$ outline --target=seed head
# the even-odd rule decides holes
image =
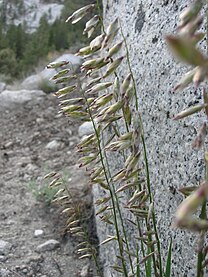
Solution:
[[[124,58],[124,56],[121,57],[112,62],[108,67],[106,72],[103,77],[104,78],[105,78],[114,72],[119,66]]]
[[[106,35],[102,34],[96,37],[96,38],[91,41],[90,46],[90,47],[93,52],[99,50],[101,48],[103,40],[105,36]]]
[[[200,105],[196,105],[185,110],[181,112],[174,117],[174,120],[182,119],[191,115],[200,111],[206,107],[208,105],[206,104],[198,104]]]
[[[85,6],[76,11],[70,16],[66,19],[66,23],[67,22],[71,21],[72,23],[73,24],[74,24],[81,20],[91,9],[95,7],[95,4],[91,4],[86,6]]]
[[[83,34],[87,34],[86,33],[88,34],[88,38],[91,37],[92,34],[95,29],[99,23],[99,17],[100,16],[96,15],[94,17],[87,22],[85,28],[83,32]]]

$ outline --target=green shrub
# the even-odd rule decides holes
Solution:
[[[33,180],[27,185],[29,185],[29,189],[32,191],[33,195],[36,199],[36,200],[41,202],[49,206],[54,199],[56,192],[57,194],[58,189],[56,188],[49,188],[48,184],[47,182],[39,183],[37,181]]]
[[[8,48],[6,48],[1,50],[0,51],[0,72],[5,75],[9,75],[14,76],[16,73],[17,66],[17,62],[16,58],[15,53],[12,49]]]

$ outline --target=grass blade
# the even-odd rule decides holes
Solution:
[[[137,264],[136,277],[141,277],[140,273],[140,269],[139,258],[139,254],[138,245],[137,248]]]
[[[165,277],[170,277],[171,275],[171,264],[172,250],[172,238],[169,245],[168,254],[168,255],[166,263]]]

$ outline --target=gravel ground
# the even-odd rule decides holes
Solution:
[[[90,265],[90,261],[83,261],[78,259],[76,252],[76,239],[65,233],[64,221],[57,207],[52,205],[47,205],[46,200],[40,201],[37,200],[37,195],[40,191],[40,195],[44,200],[44,196],[49,197],[47,189],[43,190],[44,185],[42,178],[47,172],[54,171],[63,172],[67,177],[70,172],[70,168],[77,163],[78,157],[75,150],[78,140],[78,132],[79,122],[71,122],[66,118],[58,114],[58,107],[56,99],[51,95],[45,95],[40,98],[10,105],[4,105],[0,98],[0,212],[0,277],[14,277],[18,276],[43,277],[59,277],[92,276],[96,275],[87,273]],[[86,194],[91,200],[91,191],[85,187],[84,192],[82,187],[82,193]],[[43,243],[47,243],[50,245],[42,246]],[[35,191],[36,197],[33,196]]]

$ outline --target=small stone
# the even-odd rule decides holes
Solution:
[[[60,148],[61,144],[61,143],[56,140],[54,140],[50,142],[46,145],[46,149],[51,150],[58,150]]]
[[[69,135],[71,136],[73,133],[71,129],[68,129],[66,130]]]
[[[36,121],[37,124],[40,124],[44,122],[44,119],[42,118],[37,118]]]
[[[25,171],[28,173],[33,173],[39,168],[35,165],[30,163],[25,167]]]
[[[84,266],[81,271],[80,276],[81,277],[90,277],[90,268],[89,264],[88,264]]]
[[[42,244],[38,246],[36,250],[38,251],[36,252],[42,252],[55,250],[56,248],[60,247],[60,245],[59,241],[52,239],[50,240],[49,240]]]
[[[0,240],[0,255],[8,255],[12,247],[12,244],[6,241],[2,240]]]
[[[3,146],[6,148],[8,148],[12,146],[14,144],[12,143],[14,142],[10,141],[8,142]]]
[[[7,256],[7,258],[12,259],[14,258],[14,254],[13,253],[9,253]]]
[[[43,256],[40,254],[35,254],[37,255],[32,254],[34,255],[28,257],[25,261],[26,264],[34,263],[38,263],[42,261],[43,261]]]
[[[72,141],[71,141],[69,144],[69,146],[72,146],[76,143]]]
[[[38,229],[34,231],[34,237],[39,237],[43,236],[44,232],[43,230],[39,229]]]
[[[4,256],[5,255],[0,255],[0,262],[3,262],[8,258]]]
[[[28,273],[28,269],[26,268],[25,267],[22,271],[22,273],[27,274]]]
[[[95,132],[94,131],[94,130],[92,122],[85,122],[79,127],[78,132],[79,136],[81,137],[89,135]]]

